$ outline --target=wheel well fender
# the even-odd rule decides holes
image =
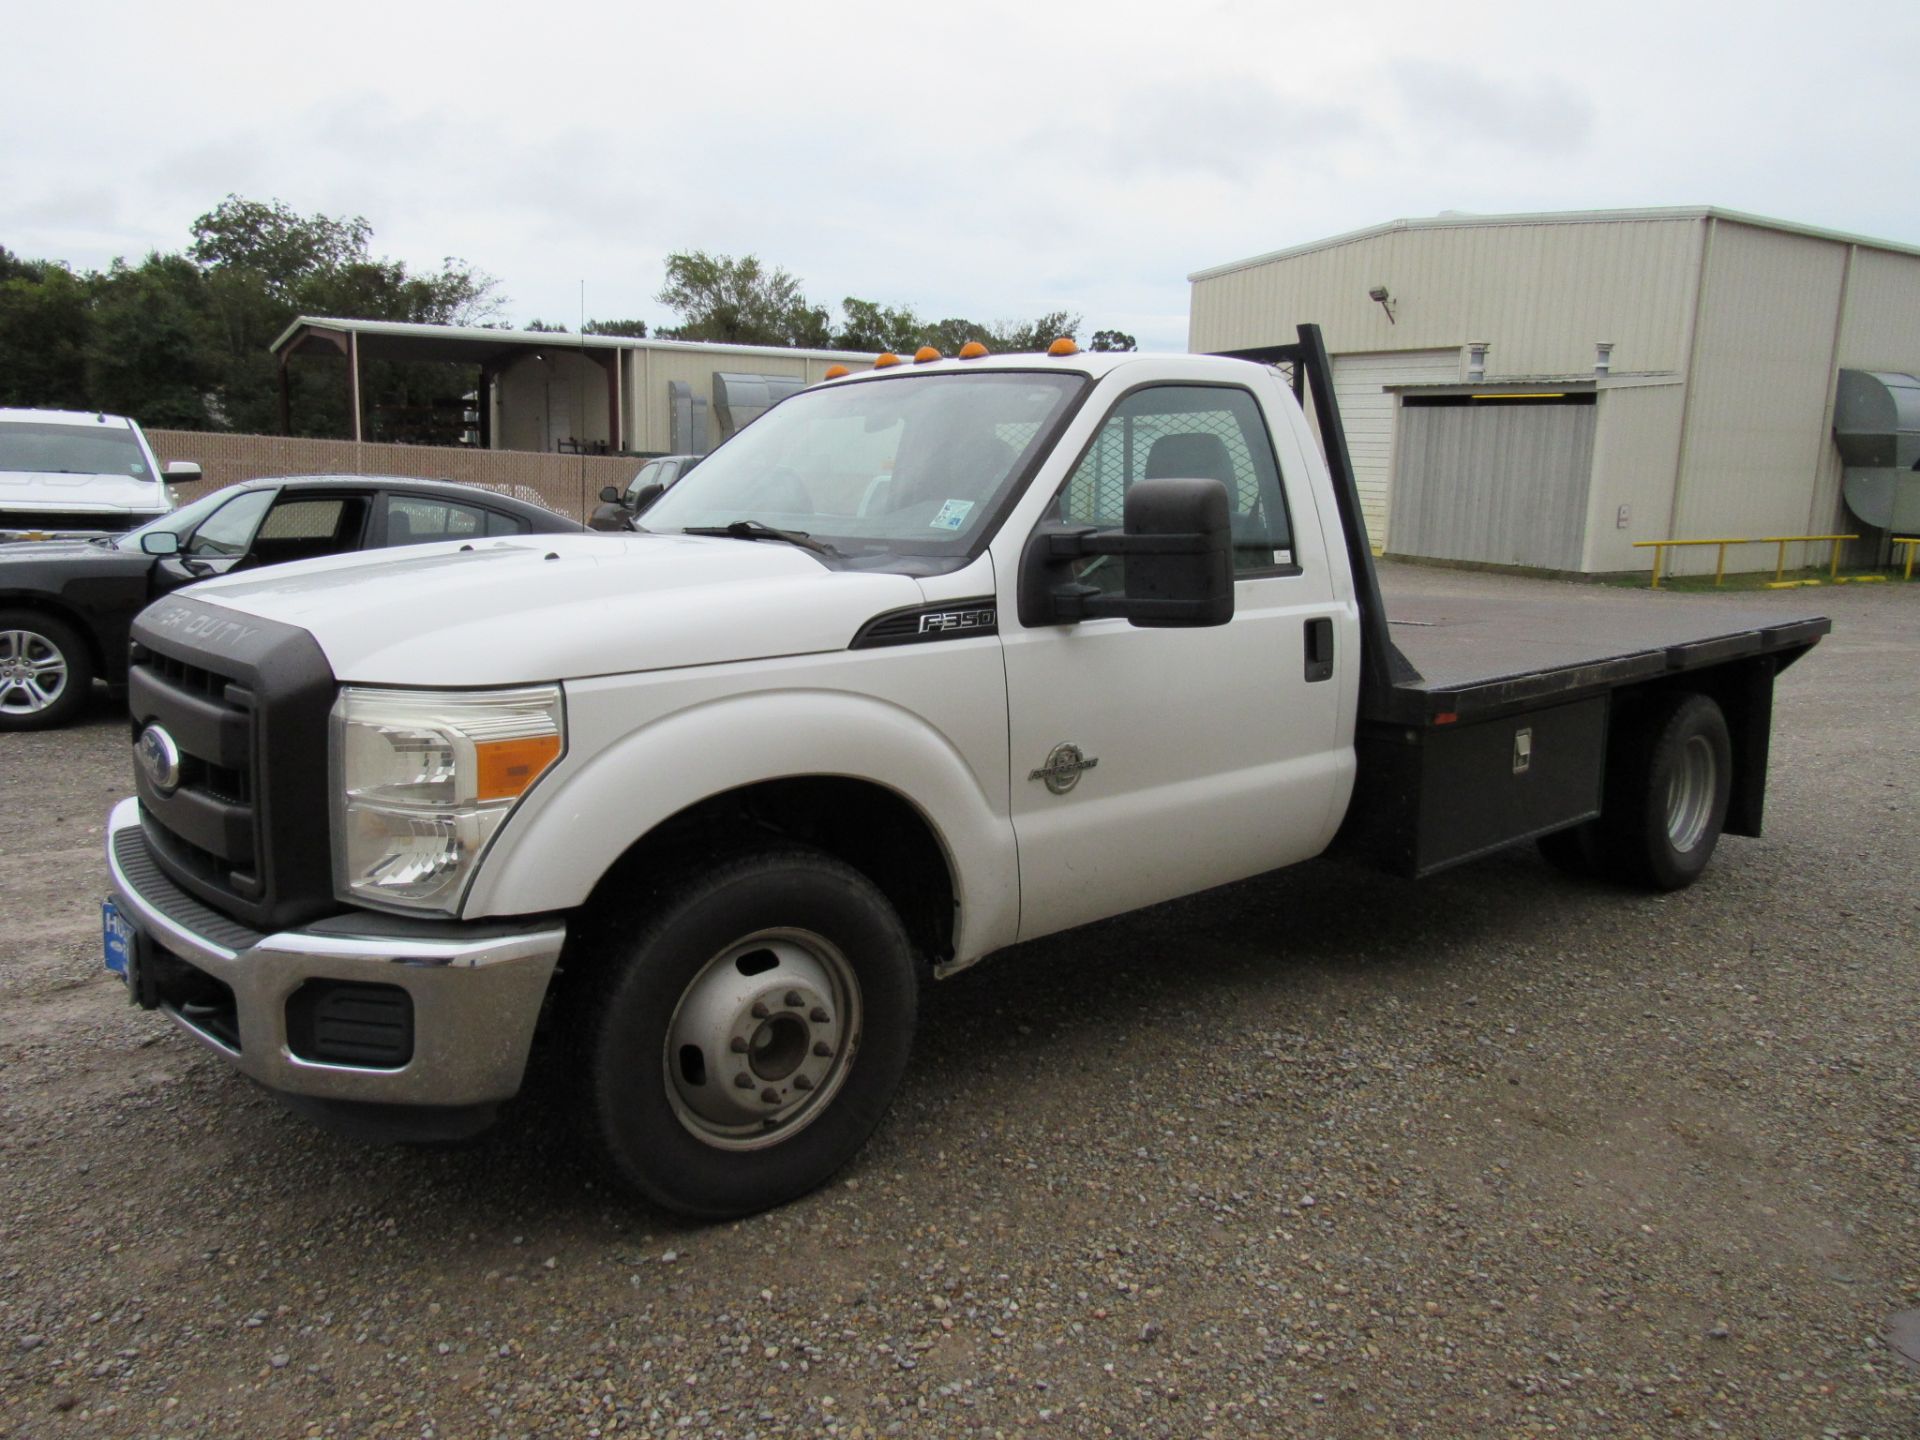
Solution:
[[[882,887],[931,958],[975,957],[1012,940],[1018,921],[1017,868],[1009,819],[956,746],[922,717],[887,701],[842,692],[785,690],[727,697],[686,708],[621,733],[617,716],[600,710],[582,719],[573,741],[585,754],[538,785],[482,866],[464,913],[471,916],[575,909],[666,852],[736,846],[757,832],[800,839],[852,862]]]

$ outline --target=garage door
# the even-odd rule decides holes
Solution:
[[[1575,571],[1580,569],[1594,446],[1596,407],[1591,394],[1479,404],[1463,397],[1408,402],[1400,413],[1395,491],[1395,553],[1437,559]]]
[[[1398,400],[1388,387],[1454,381],[1461,379],[1461,353],[1457,347],[1441,350],[1346,354],[1333,357],[1334,386],[1348,440],[1370,541],[1377,548],[1387,544],[1390,481],[1393,473],[1393,451]]]

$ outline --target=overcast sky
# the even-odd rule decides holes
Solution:
[[[939,317],[1018,320],[1057,308],[1136,334],[1145,348],[1185,348],[1189,271],[1404,216],[1709,204],[1920,245],[1920,160],[1915,153],[1920,3],[1610,3],[1605,5],[1124,3],[811,0],[801,3],[448,4],[41,4],[0,0],[10,64],[0,100],[0,245],[86,269],[188,244],[190,223],[229,193],[372,222],[376,251],[428,268],[455,254],[499,279],[504,319],[579,322],[583,281],[588,316],[671,322],[654,297],[670,250],[752,253],[799,276],[810,299],[833,308],[849,293]]]

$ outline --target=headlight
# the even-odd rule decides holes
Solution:
[[[331,713],[332,851],[336,894],[341,900],[455,913],[487,844],[520,799],[564,752],[564,711],[559,686],[543,686],[495,692],[445,692],[343,688]]]

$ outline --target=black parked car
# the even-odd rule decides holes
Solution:
[[[472,487],[401,477],[333,476],[264,479],[222,489],[124,534],[79,541],[43,541],[0,545],[0,730],[42,729],[67,723],[83,705],[96,676],[119,693],[126,684],[130,622],[150,601],[175,588],[232,571],[345,552],[445,540],[498,538],[535,533],[581,533],[582,524],[540,506]]]
[[[626,531],[632,528],[632,522],[662,494],[698,465],[704,456],[691,454],[662,456],[646,462],[624,489],[609,485],[600,490],[600,504],[588,519],[590,528],[603,531]]]

